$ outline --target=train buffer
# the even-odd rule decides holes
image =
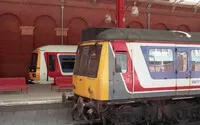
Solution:
[[[17,77],[15,78],[0,78],[0,89],[1,91],[10,90],[22,90],[20,91],[25,90],[26,92],[27,95],[28,93],[28,86],[26,84],[26,79],[23,77]]]

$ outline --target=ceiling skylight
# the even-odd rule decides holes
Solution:
[[[175,2],[176,3],[190,5],[197,5],[195,4],[199,3],[200,0],[170,0],[170,3],[174,3]]]

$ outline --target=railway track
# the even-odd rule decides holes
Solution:
[[[200,121],[198,122],[189,123],[183,124],[185,123],[179,124],[173,124],[161,123],[147,124],[137,124],[140,125],[200,125]],[[83,121],[81,122],[72,122],[64,125],[103,125],[103,123],[91,123]],[[133,124],[131,125],[136,125],[134,124]]]
[[[165,112],[171,113],[174,115],[172,115],[173,120],[178,120],[175,122],[179,122],[179,124],[169,123],[169,121],[162,119],[162,118],[158,121],[157,122],[155,121],[151,123],[144,120],[141,122],[137,123],[130,121],[130,118],[134,118],[132,117],[135,116],[139,115],[142,110],[132,110],[132,108],[128,106],[126,111],[126,107],[125,105],[124,110],[119,110],[119,113],[115,112],[116,116],[114,118],[114,124],[107,124],[107,122],[105,122],[105,123],[100,120],[92,121],[88,122],[84,120],[82,121],[71,122],[69,125],[200,125],[199,112],[198,114],[200,106],[196,103],[189,103],[186,101],[179,101],[178,103],[176,102],[173,106],[173,110],[168,107],[165,108]],[[68,100],[73,100],[73,97],[66,97],[63,93],[63,103],[66,103],[70,101]],[[109,115],[113,115],[110,111]],[[145,115],[143,118],[147,117],[149,117]],[[129,115],[129,117],[126,117],[126,115]],[[161,121],[165,121],[166,122],[161,122]],[[138,118],[135,118],[138,120],[139,116]],[[172,123],[172,119],[168,119],[171,120]],[[122,107],[121,109],[123,109]],[[133,113],[134,112],[136,113]]]
[[[103,125],[103,123],[93,123],[93,124],[86,122],[79,123],[77,122],[73,122],[65,125]],[[148,124],[150,125],[200,125],[200,120],[199,122],[195,122],[191,123],[187,124],[189,123],[185,124],[166,124],[162,123],[152,124]],[[147,124],[137,124],[140,125],[147,125]]]

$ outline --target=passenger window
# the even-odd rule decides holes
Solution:
[[[75,56],[69,55],[61,55],[59,56],[60,60],[61,66],[63,72],[73,72],[74,65],[75,61]]]
[[[117,73],[126,73],[127,71],[127,55],[122,53],[118,53],[117,55],[116,53],[115,67],[116,74]]]
[[[49,55],[48,62],[49,62],[48,65],[49,69],[48,67],[49,71],[51,71],[51,72],[55,71],[55,55]]]
[[[186,72],[188,69],[188,56],[186,52],[177,52],[178,68],[178,72]]]
[[[200,71],[200,50],[192,50],[191,53],[191,61],[192,71]]]
[[[173,50],[171,49],[150,49],[149,52],[149,68],[150,72],[173,72],[174,67],[173,64],[174,63],[173,58]]]

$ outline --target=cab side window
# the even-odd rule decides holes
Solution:
[[[116,54],[115,63],[115,69],[116,73],[126,73],[127,71],[127,54],[125,53],[118,53]]]

